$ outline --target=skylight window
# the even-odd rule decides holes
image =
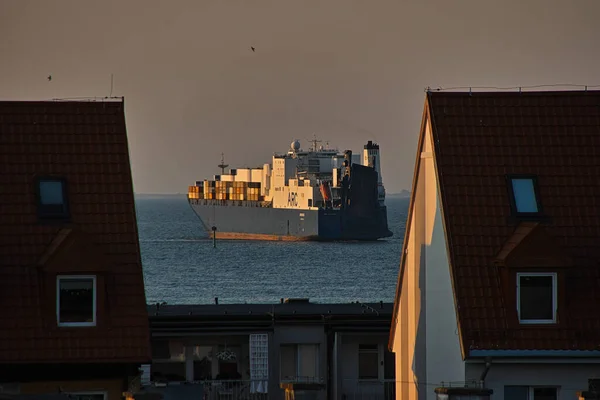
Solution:
[[[62,179],[51,178],[47,179],[39,179],[37,188],[38,196],[38,213],[41,218],[67,218],[69,214],[67,195],[66,186],[66,182]]]
[[[535,191],[534,183],[532,179],[512,179],[512,185],[516,207],[518,213],[537,213],[538,211],[537,201]]]
[[[511,197],[511,206],[514,214],[527,216],[528,215],[537,215],[541,214],[541,210],[538,187],[537,186],[537,178],[534,176],[509,176],[509,193]]]

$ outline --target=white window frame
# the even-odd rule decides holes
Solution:
[[[524,272],[522,273],[517,273],[517,280],[516,284],[517,288],[517,309],[519,322],[522,324],[547,324],[556,323],[557,319],[557,291],[557,273]],[[552,319],[534,320],[525,320],[521,318],[520,301],[520,281],[521,277],[548,277],[552,277],[552,297],[553,317]]]
[[[69,395],[76,396],[96,395],[103,395],[103,399],[106,400],[108,400],[108,392],[106,391],[81,391],[79,392],[69,392]]]
[[[95,275],[58,275],[56,283],[56,309],[57,323],[59,327],[91,327],[96,326],[97,320],[97,280]],[[67,280],[69,279],[91,279],[93,283],[93,301],[92,305],[93,317],[93,322],[60,322],[60,284],[61,280]]]

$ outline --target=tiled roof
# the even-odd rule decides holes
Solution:
[[[150,359],[148,324],[131,175],[123,101],[87,102],[0,102],[0,318],[0,363],[77,362],[144,362]],[[96,327],[76,328],[57,328],[56,313],[56,274],[91,272],[98,276],[98,322]],[[38,221],[35,178],[39,176],[58,176],[66,178],[71,221],[62,223],[43,223]]]
[[[428,93],[425,109],[431,120],[434,146],[434,154],[440,192],[463,350],[478,349],[600,350],[600,91],[563,92],[529,92],[475,93],[439,92]],[[558,325],[519,325],[516,314],[515,281],[508,277],[511,269],[532,266],[554,268],[560,270]],[[540,199],[546,219],[534,223],[512,219],[507,180],[509,174],[529,174],[537,176]]]

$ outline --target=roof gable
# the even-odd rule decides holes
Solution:
[[[0,280],[0,364],[60,362],[141,362],[150,360],[149,335],[131,175],[123,101],[85,102],[66,101],[36,102],[10,102],[0,102],[0,185],[3,189],[0,193]],[[98,308],[98,325],[92,328],[78,329],[58,329],[56,321],[56,297],[57,275],[66,273],[97,275]],[[57,177],[65,180],[70,215],[68,220],[43,221],[38,218],[37,177]]]
[[[598,348],[600,327],[597,311],[600,307],[600,246],[600,217],[596,202],[600,193],[600,91],[586,92],[461,93],[444,92],[428,93],[427,98],[436,146],[435,156],[450,257],[451,271],[464,349],[483,349],[594,350]],[[560,297],[569,299],[562,304],[561,314],[569,323],[543,327],[511,325],[509,320],[516,310],[511,307],[512,293],[503,287],[499,269],[494,267],[500,257],[506,262],[520,261],[521,266],[543,262],[545,267],[570,266]],[[539,192],[547,220],[540,222],[544,227],[522,226],[511,215],[511,206],[506,178],[509,174],[531,174],[537,176]],[[558,245],[541,258],[531,250],[546,239]]]
[[[433,164],[436,171],[438,197],[441,195],[439,184],[439,174],[437,174],[437,168],[435,156],[436,148],[432,132],[432,121],[428,102],[426,100],[422,116],[419,138],[417,144],[417,152],[407,217],[400,263],[400,269],[397,282],[392,315],[392,323],[388,343],[388,347],[392,352],[396,333],[396,328],[399,323],[399,311],[400,301],[407,265],[409,259],[408,250],[412,229],[414,228],[413,223],[417,201],[425,201],[418,197],[422,195],[418,189],[419,179],[425,178],[421,173],[422,163],[424,159],[433,158]],[[444,208],[440,207],[442,219],[442,224],[445,234],[445,227]],[[461,328],[459,323],[458,330],[458,336],[462,338]],[[446,242],[446,250],[449,255],[450,249]],[[452,278],[452,269],[449,274]],[[429,223],[434,224],[433,219]]]

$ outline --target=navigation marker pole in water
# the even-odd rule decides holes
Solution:
[[[216,226],[212,226],[213,236],[213,248],[216,248],[216,234],[217,228]]]

